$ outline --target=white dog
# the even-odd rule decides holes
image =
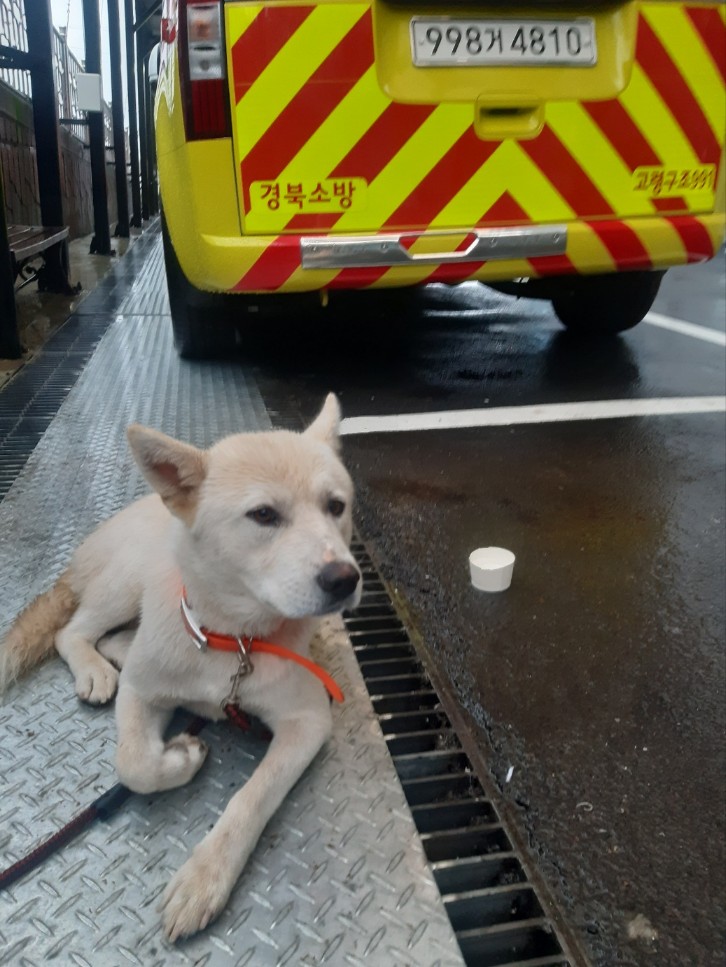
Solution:
[[[280,431],[229,436],[205,452],[135,424],[127,434],[136,462],[156,493],[137,501],[100,526],[79,548],[54,588],[37,599],[18,617],[0,652],[0,689],[52,650],[53,642],[73,673],[79,698],[94,704],[108,702],[117,690],[117,769],[122,782],[140,794],[169,789],[189,782],[203,764],[208,748],[197,738],[185,733],[165,742],[163,735],[176,706],[212,718],[222,718],[224,705],[238,706],[263,720],[274,734],[268,752],[248,782],[232,798],[222,816],[168,885],[162,901],[164,929],[172,941],[206,927],[222,910],[265,825],[326,740],[331,732],[330,695],[336,686],[309,658],[309,644],[321,615],[356,606],[360,596],[360,574],[349,551],[353,486],[337,454],[340,410],[332,393],[312,425],[302,434]],[[120,674],[95,648],[100,638],[131,621],[139,622]],[[108,653],[117,658],[123,634],[111,638]]]

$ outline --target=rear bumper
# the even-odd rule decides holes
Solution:
[[[223,237],[209,234],[187,237],[180,262],[189,280],[200,289],[218,292],[301,292],[332,288],[398,287],[438,282],[454,283],[467,280],[498,281],[520,278],[664,268],[712,259],[726,235],[726,217],[721,213],[713,214],[572,222],[566,225],[528,226],[536,237],[533,248],[510,246],[503,259],[490,243],[473,243],[460,253],[450,253],[438,260],[435,256],[403,258],[399,235],[382,233],[376,236],[319,236],[315,239],[299,235]],[[329,252],[347,250],[346,259],[311,257],[312,245],[329,242]],[[541,237],[560,238],[550,249],[541,246]],[[375,257],[371,259],[371,239],[380,240]],[[512,236],[513,227],[497,230],[502,237]],[[391,260],[386,265],[385,243],[390,244]],[[565,230],[565,245],[560,235]]]

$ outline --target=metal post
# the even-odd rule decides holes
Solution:
[[[141,213],[138,130],[137,115],[135,57],[134,17],[133,8],[133,0],[124,0],[126,61],[127,79],[127,91],[129,122],[129,137],[132,215],[131,226],[141,228]]]
[[[123,104],[119,13],[118,0],[107,0],[107,5],[109,24],[109,41],[111,66],[113,135],[118,221],[115,236],[129,238],[129,220]]]
[[[42,224],[49,227],[60,227],[64,225],[61,179],[58,110],[54,78],[51,16],[49,0],[25,0],[25,6],[28,52],[32,56],[31,78],[36,157]]]
[[[91,254],[109,255],[114,254],[111,248],[106,187],[106,163],[105,140],[103,111],[88,111],[88,120],[94,217],[94,235],[91,241],[90,250]],[[96,74],[101,74],[101,63],[100,22],[98,0],[83,0],[83,10],[85,45],[85,72]]]
[[[150,59],[148,55],[145,60],[145,76],[147,103],[147,174],[149,189],[149,209],[152,216],[158,214],[158,195],[156,179],[156,153],[154,119],[154,105],[151,95],[151,89],[149,83],[149,67]]]
[[[65,223],[62,192],[58,108],[53,62],[53,35],[49,0],[25,0],[26,30],[28,49],[27,55],[31,80],[34,133],[41,219],[45,227],[63,227]],[[46,290],[67,293],[75,292],[68,279],[68,244],[65,240],[46,252],[43,283]]]
[[[14,359],[22,358],[22,349],[18,336],[14,286],[14,280],[8,236],[5,207],[4,189],[2,171],[0,167],[0,357]]]
[[[136,37],[136,56],[139,136],[141,160],[141,186],[142,218],[146,221],[149,217],[149,211],[148,156],[147,112],[146,108],[147,94],[144,59],[141,51],[140,38],[137,32]]]

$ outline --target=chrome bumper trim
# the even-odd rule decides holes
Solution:
[[[517,259],[565,254],[567,244],[567,225],[549,225],[542,227],[513,227],[473,230],[467,234],[473,236],[471,243],[463,251],[414,254],[403,245],[403,239],[426,237],[428,233],[400,233],[380,235],[303,237],[300,242],[302,269],[329,269],[406,266]],[[434,232],[427,237],[461,237],[462,232]]]

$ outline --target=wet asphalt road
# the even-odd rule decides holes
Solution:
[[[709,414],[351,436],[345,439],[345,456],[358,488],[358,527],[452,694],[536,861],[594,964],[712,965],[721,962],[726,926],[724,911],[724,575],[724,416]],[[620,337],[586,347],[561,331],[546,303],[513,300],[477,286],[430,289],[402,311],[395,299],[352,297],[335,301],[329,310],[251,335],[246,351],[274,420],[295,427],[312,416],[328,389],[338,392],[347,417],[567,401],[717,395],[725,393],[723,347],[644,324]],[[669,272],[655,308],[661,313],[723,331],[726,308],[723,255],[710,264]],[[518,555],[513,586],[501,596],[475,592],[468,582],[467,555],[477,545],[509,547]],[[630,939],[627,928],[641,916],[653,927]]]

